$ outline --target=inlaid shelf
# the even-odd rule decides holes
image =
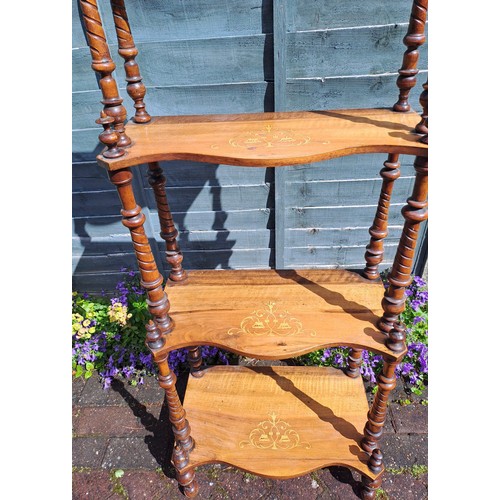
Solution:
[[[369,405],[361,378],[351,379],[338,370],[331,368],[274,366],[270,367],[216,366],[205,370],[202,378],[189,377],[184,404],[191,428],[191,434],[196,444],[190,455],[190,464],[182,472],[200,465],[210,463],[226,463],[260,476],[285,479],[302,475],[320,468],[336,465],[348,466],[373,479],[378,476],[367,467],[368,456],[360,446]]]
[[[417,82],[419,48],[425,41],[427,0],[413,0],[401,68],[395,83],[398,88],[397,102],[389,109],[353,109],[221,115],[149,116],[145,104],[146,89],[136,60],[137,52],[123,0],[110,1],[119,54],[123,59],[128,93],[134,103],[135,113],[129,122],[113,73],[115,69],[96,0],[79,0],[81,17],[102,96],[103,109],[96,122],[104,127],[98,138],[105,147],[97,159],[117,189],[122,206],[123,224],[129,229],[151,318],[147,325],[146,343],[158,366],[160,386],[164,389],[175,440],[172,457],[178,482],[187,498],[198,495],[195,467],[209,463],[226,463],[255,474],[273,478],[291,478],[331,465],[347,466],[362,473],[361,498],[373,500],[382,481],[383,459],[379,444],[386,416],[389,396],[396,383],[396,369],[407,351],[405,330],[398,317],[404,311],[421,223],[427,220],[428,84],[420,95],[422,114],[412,111],[408,95]],[[161,161],[181,160],[248,167],[275,167],[308,164],[343,156],[370,153],[388,153],[380,173],[382,182],[372,224],[367,231],[366,264],[360,274],[344,270],[186,271],[169,203]],[[347,369],[289,366],[255,368],[239,366],[204,367],[200,347],[206,344],[258,359],[286,359],[331,346],[349,346]],[[412,192],[401,211],[404,222],[386,290],[380,280],[379,267],[384,261],[384,241],[389,232],[389,211],[394,185],[400,175],[400,154],[413,155],[416,174]],[[147,163],[149,182],[153,191],[170,271],[166,287],[145,232],[145,217],[134,193],[133,167]],[[360,373],[363,349],[380,354],[383,361],[373,402],[369,408]],[[168,359],[170,351],[187,346],[190,374],[183,403],[180,398]],[[278,61],[283,70],[287,58]],[[277,97],[282,93],[276,80]],[[284,207],[276,203],[276,213]]]
[[[231,271],[191,271],[186,286],[168,286],[167,291],[171,304],[170,315],[175,323],[175,329],[165,337],[164,351],[200,344],[216,346],[242,355],[260,359],[282,359],[294,357],[322,348],[333,346],[349,346],[372,351],[398,360],[402,353],[396,354],[384,345],[387,337],[377,329],[377,321],[383,313],[381,305],[384,289],[380,281],[370,281],[353,272],[342,270],[314,270],[282,271],[271,270]]]
[[[227,115],[172,116],[154,117],[147,125],[131,123],[127,124],[127,135],[132,139],[132,146],[120,157],[112,160],[101,155],[97,157],[99,164],[111,170],[115,170],[148,162],[167,160],[185,160],[246,166],[280,166],[314,162],[352,154],[385,152],[417,155],[426,154],[427,145],[419,141],[423,135],[413,132],[421,118],[416,112],[398,113],[388,109],[354,109],[342,110]]]

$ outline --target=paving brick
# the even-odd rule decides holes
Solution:
[[[102,407],[81,407],[77,409],[77,414],[74,418],[73,432],[78,435],[97,435],[115,437],[134,435],[146,435],[154,431],[155,427],[158,423],[158,419],[161,411],[161,406],[147,406],[139,405],[137,408],[101,406]]]
[[[360,489],[361,474],[344,467],[331,467],[316,471],[312,474],[317,480],[324,490],[317,498],[323,500],[329,499],[342,500],[358,499],[357,493]]]
[[[161,466],[166,463],[167,449],[165,446],[161,449],[156,448],[152,442],[153,436],[150,435],[145,437],[124,437],[110,438],[102,464],[102,468],[139,469],[146,469],[153,470]]]
[[[426,500],[428,497],[428,477],[426,473],[418,478],[413,477],[410,473],[398,474],[397,475],[386,472],[383,477],[382,485],[381,486],[391,500]]]
[[[405,467],[415,465],[426,465],[428,461],[428,451],[427,434],[402,435],[398,434],[387,434],[381,437],[380,447],[384,456],[384,462],[386,467],[395,468]]]
[[[174,485],[167,481],[164,475],[160,473],[152,471],[135,471],[125,471],[124,475],[119,480],[126,491],[130,500],[146,499],[148,500],[171,499],[175,498],[176,481]]]
[[[72,380],[72,401],[74,405],[77,404],[79,400],[85,386],[85,379],[82,378],[84,377],[82,377],[75,379],[74,377]]]
[[[72,462],[74,467],[92,467],[99,468],[104,456],[108,442],[107,438],[97,437],[77,437],[72,439]]]
[[[428,432],[428,419],[427,421],[428,407],[417,403],[404,406],[396,404],[391,404],[389,407],[390,417],[397,433],[402,434],[414,433],[425,434]]]
[[[93,500],[98,499],[123,500],[123,497],[113,491],[113,484],[110,478],[109,472],[105,471],[95,471],[73,472],[72,491],[72,500]]]
[[[226,468],[221,471],[215,482],[219,487],[221,491],[226,490],[228,497],[232,500],[255,500],[265,498],[272,494],[277,494],[277,484],[280,481],[275,481],[245,473],[233,468]],[[285,496],[281,498],[294,498],[289,496]]]

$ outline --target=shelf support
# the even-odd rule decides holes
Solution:
[[[170,333],[173,329],[174,325],[168,313],[170,306],[168,298],[163,289],[163,277],[158,270],[144,227],[145,217],[140,207],[137,203],[133,192],[132,183],[133,173],[128,167],[124,169],[109,172],[110,181],[116,186],[123,208],[121,212],[123,218],[122,222],[130,231],[133,245],[141,277],[140,281],[147,294],[147,302],[149,311],[162,334]]]
[[[114,129],[119,136],[117,145],[120,149],[131,145],[131,139],[126,135],[124,123],[126,119],[126,109],[122,104],[123,100],[119,94],[116,82],[112,75],[116,67],[111,57],[97,4],[97,0],[79,0],[88,44],[90,49],[92,60],[92,69],[99,75],[99,84],[103,97],[102,101],[106,115],[114,119]]]
[[[158,162],[152,162],[148,164],[148,173],[149,183],[153,189],[157,207],[161,230],[160,235],[162,239],[166,242],[166,259],[171,268],[168,279],[171,284],[175,284],[185,282],[188,276],[182,266],[183,256],[177,241],[178,232],[175,226],[168,202],[166,191],[166,178],[163,173],[163,171]]]
[[[403,39],[403,43],[408,47],[404,54],[402,66],[399,72],[399,76],[397,79],[397,85],[400,91],[398,100],[393,107],[394,111],[404,112],[410,111],[411,107],[408,101],[409,93],[416,83],[418,71],[417,65],[419,57],[419,47],[426,41],[425,32],[425,27],[427,16],[428,0],[414,0],[410,17],[407,34]]]
[[[424,90],[422,92],[420,96],[420,100],[419,101],[423,109],[421,116],[421,121],[417,125],[415,131],[425,135],[421,138],[421,142],[428,144],[428,80],[423,85]]]
[[[359,349],[351,348],[349,354],[347,362],[348,366],[346,372],[347,375],[351,378],[357,378],[360,374],[360,369],[362,362],[362,354],[363,350]]]
[[[380,488],[382,481],[382,477],[380,474],[376,479],[372,479],[367,476],[363,475],[362,478],[362,486],[361,496],[363,500],[371,500],[376,498],[376,492],[378,488]],[[383,456],[379,448],[373,450],[368,462],[368,466],[373,472],[378,473],[383,470],[382,462]]]
[[[405,291],[412,281],[411,273],[417,241],[420,223],[427,219],[428,164],[427,157],[416,157],[414,165],[416,172],[415,182],[412,194],[403,208],[402,212],[405,222],[392,268],[388,278],[389,286],[386,290],[382,302],[384,313],[377,326],[382,332],[389,334],[400,314],[404,311],[406,299]]]
[[[137,123],[146,123],[150,121],[151,117],[146,110],[144,99],[146,92],[146,88],[142,80],[138,65],[135,59],[138,54],[138,50],[135,45],[128,18],[124,0],[111,0],[111,5],[116,33],[119,47],[118,52],[121,57],[125,60],[124,67],[126,75],[127,87],[128,95],[134,100],[135,115],[132,120]]]
[[[400,167],[399,154],[389,154],[386,162],[380,173],[383,180],[377,210],[373,224],[369,229],[369,233],[371,237],[370,242],[367,246],[365,256],[366,265],[363,271],[363,276],[368,279],[373,280],[378,279],[380,276],[378,268],[383,259],[384,251],[384,246],[383,242],[388,234],[388,222],[390,205],[394,182],[400,177]]]
[[[361,442],[361,448],[365,451],[371,454],[378,446],[379,441],[382,435],[384,425],[386,417],[388,400],[390,393],[394,388],[396,384],[395,370],[400,361],[394,361],[384,356],[382,373],[379,374],[377,382],[378,389],[371,407],[368,413],[368,419],[364,429],[364,436]]]

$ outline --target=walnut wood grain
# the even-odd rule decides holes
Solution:
[[[148,172],[149,184],[152,186],[158,211],[158,215],[161,229],[160,235],[166,244],[166,260],[171,267],[168,278],[173,284],[185,282],[188,276],[182,266],[183,256],[177,241],[178,232],[175,226],[168,202],[166,191],[166,178],[160,165],[156,162],[148,163]]]
[[[394,389],[396,382],[395,370],[399,363],[392,361],[386,357],[384,357],[382,373],[377,377],[377,385],[378,389],[368,415],[368,419],[364,428],[364,436],[362,440],[361,447],[366,451],[371,453],[377,448],[382,434],[387,412],[387,408],[390,392]]]
[[[386,336],[377,329],[376,325],[382,313],[381,302],[384,292],[382,283],[367,280],[355,273],[343,270],[283,271],[260,270],[256,271],[191,271],[189,285],[167,287],[172,306],[170,314],[176,325],[175,330],[165,336],[165,344],[160,350],[164,352],[179,348],[200,345],[216,346],[246,356],[262,359],[284,359],[300,355],[320,348],[343,345],[385,354],[394,359],[398,359],[405,353],[395,353],[385,345]]]
[[[390,204],[394,182],[400,175],[400,163],[398,154],[390,154],[380,173],[383,180],[377,209],[373,224],[369,229],[369,233],[371,237],[370,242],[367,246],[367,250],[365,254],[366,265],[363,271],[363,276],[369,279],[376,279],[380,277],[378,268],[383,259],[384,251],[383,241],[388,236],[388,224]]]
[[[360,447],[368,406],[363,384],[360,378],[352,379],[334,368],[302,367],[263,367],[217,366],[206,369],[203,378],[189,378],[184,404],[196,444],[190,455],[190,464],[181,473],[199,465],[210,463],[226,463],[260,476],[283,479],[299,476],[320,468],[336,465],[349,466],[373,480],[383,472],[374,472],[368,467],[369,456]]]
[[[427,16],[428,0],[414,0],[413,4],[407,33],[402,42],[408,47],[403,56],[403,61],[397,81],[397,85],[400,91],[398,101],[394,104],[393,109],[399,112],[406,112],[412,110],[408,100],[409,94],[412,88],[416,85],[418,70],[417,66],[419,57],[419,47],[426,41],[425,32],[425,27]]]
[[[92,58],[92,69],[98,74],[99,80],[99,84],[103,97],[102,103],[106,114],[114,119],[114,129],[119,134],[118,147],[122,148],[131,145],[131,140],[125,132],[124,123],[126,119],[126,109],[122,104],[123,100],[119,94],[116,82],[112,75],[116,67],[111,57],[97,3],[97,0],[79,0],[81,8],[83,21],[85,26],[86,34]]]
[[[413,132],[421,117],[416,113],[398,113],[387,109],[320,111],[219,115],[155,117],[147,124],[128,124],[127,131],[134,143],[122,158],[107,159],[101,155],[97,156],[98,164],[110,170],[162,160],[190,160],[203,162],[262,167],[282,166],[312,162],[358,153],[375,153],[379,152],[408,154],[426,156],[427,146],[419,142],[420,135]]]
[[[427,219],[428,165],[427,157],[416,157],[414,165],[416,176],[413,191],[402,211],[405,222],[393,265],[388,277],[389,286],[386,291],[382,303],[384,311],[382,318],[378,323],[378,327],[382,332],[389,334],[405,307],[406,298],[405,291],[412,281],[411,274],[420,224]]]
[[[141,284],[147,293],[147,303],[149,311],[162,334],[170,332],[173,327],[173,323],[168,313],[170,305],[166,294],[163,288],[164,279],[158,270],[144,227],[145,217],[140,206],[136,202],[132,186],[133,173],[129,168],[108,173],[110,180],[115,185],[123,207],[121,211],[123,225],[129,229],[140,274]]]
[[[137,123],[146,123],[151,120],[151,116],[147,113],[144,98],[146,94],[146,88],[142,80],[138,65],[135,59],[138,54],[138,51],[135,45],[125,6],[124,0],[111,0],[111,4],[116,32],[119,46],[118,53],[125,61],[124,67],[126,75],[127,87],[127,92],[134,102],[135,114],[132,119]]]

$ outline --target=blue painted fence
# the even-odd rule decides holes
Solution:
[[[337,0],[192,0],[128,0],[127,9],[139,53],[137,59],[147,90],[146,103],[150,114],[194,114],[259,112],[263,111],[375,107],[390,107],[397,98],[396,78],[405,48],[402,41],[408,26],[411,1],[375,0],[348,2]],[[378,173],[387,155],[358,155],[319,163],[278,169],[246,169],[177,161],[162,163],[168,180],[167,190],[187,268],[251,268],[332,267],[361,268],[381,185]],[[76,0],[73,0],[73,287],[86,292],[113,288],[123,266],[136,267],[127,229],[120,224],[120,202],[104,170],[95,164],[95,155],[101,148],[97,137],[101,129],[94,123],[102,107]],[[403,223],[400,210],[412,188],[414,177],[412,157],[402,157],[402,174],[395,187],[383,268],[391,264]],[[145,174],[147,168],[140,166],[134,181],[138,199],[147,217],[147,228],[155,255],[166,269],[153,195]],[[100,7],[113,58],[117,64],[116,77],[129,114],[133,104],[124,88],[125,81],[108,2],[100,0]],[[418,98],[427,75],[427,53],[425,45],[421,50],[419,79],[410,102],[419,111]],[[426,251],[423,235],[418,250],[420,268]]]

